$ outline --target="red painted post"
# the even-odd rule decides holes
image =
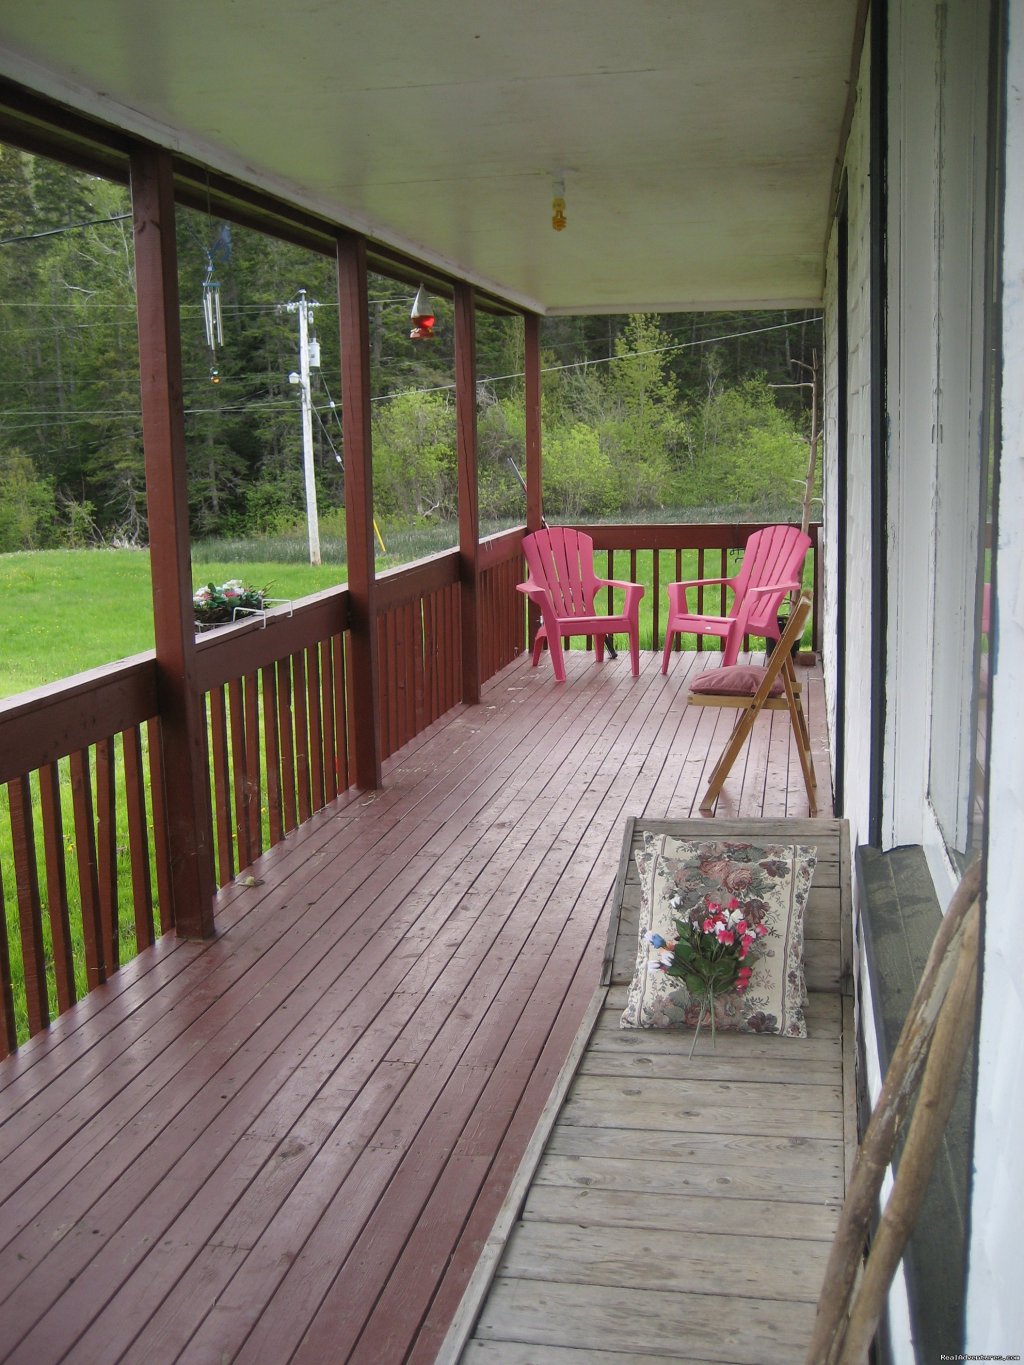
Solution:
[[[345,502],[349,597],[349,678],[352,712],[349,718],[350,759],[353,785],[369,790],[382,786],[380,722],[378,707],[379,684],[374,555],[372,458],[370,400],[370,356],[366,245],[362,237],[345,234],[338,237],[337,258],[341,345],[341,379],[345,468]]]
[[[481,679],[480,620],[480,591],[475,322],[475,292],[472,286],[460,283],[455,286],[455,382],[456,396],[462,647],[462,700],[468,704],[479,704]]]
[[[532,533],[543,527],[541,386],[540,319],[536,314],[525,314],[524,321],[526,471],[527,498],[526,517],[527,532]],[[539,610],[530,602],[527,612],[527,647],[531,649],[539,624]]]
[[[173,922],[179,935],[208,938],[214,934],[212,820],[201,698],[196,685],[185,443],[182,392],[173,174],[170,153],[157,148],[136,145],[131,157],[131,186],[133,202],[142,419],[150,538],[151,572]]]
[[[541,397],[540,318],[534,314],[526,314],[524,318],[526,469],[527,501],[527,531],[533,533],[543,526],[541,430]]]

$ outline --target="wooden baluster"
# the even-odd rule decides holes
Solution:
[[[389,608],[378,621],[379,629],[378,647],[380,660],[380,680],[383,688],[381,700],[381,753],[382,759],[390,756],[396,749],[396,733],[397,681],[395,668],[394,627],[393,611]]]
[[[137,951],[152,945],[154,938],[152,892],[141,735],[137,726],[121,733],[125,778],[125,800],[127,813],[133,899],[134,922]]]
[[[394,727],[392,751],[396,751],[405,741],[408,683],[405,650],[405,640],[403,628],[405,609],[403,604],[393,608],[389,614],[389,646],[391,653],[395,678],[393,719]]]
[[[408,743],[417,732],[417,714],[419,709],[417,700],[419,667],[417,660],[417,655],[420,649],[420,632],[417,625],[417,617],[420,611],[420,603],[418,598],[416,601],[407,603],[403,611],[404,620],[403,631],[405,662],[405,704],[404,708],[405,724],[403,744]]]
[[[315,643],[306,647],[305,663],[310,764],[311,796],[312,810],[322,809],[325,803],[325,792],[323,754],[323,719],[320,706],[321,684],[320,651]]]
[[[437,593],[431,592],[425,597],[423,605],[423,625],[424,639],[423,644],[425,675],[425,690],[426,724],[431,724],[438,716],[437,704],[436,611]]]
[[[234,843],[232,837],[231,804],[231,783],[228,740],[227,716],[223,687],[215,687],[209,695],[210,709],[209,725],[213,764],[214,808],[218,876],[217,881],[219,886],[227,885],[235,876]]]
[[[249,832],[247,801],[248,778],[242,679],[236,678],[228,681],[228,706],[234,813],[234,828],[238,869],[247,868],[253,860]]]
[[[107,972],[103,951],[103,940],[95,846],[95,839],[89,754],[87,750],[80,750],[70,755],[74,820],[74,839],[79,877],[79,887],[86,966],[87,990],[91,990],[106,980]]]
[[[350,784],[347,695],[346,679],[347,675],[345,637],[341,635],[332,637],[332,650],[334,661],[334,684],[336,731],[336,759],[338,771],[338,783],[339,791],[346,791]]]
[[[59,768],[55,762],[39,769],[39,779],[47,894],[58,1011],[66,1011],[77,999],[67,887],[66,852],[64,844]]]
[[[291,697],[292,693],[290,660],[286,658],[278,662],[278,684],[277,688],[283,800],[284,828],[287,833],[297,826],[295,761]]]
[[[7,928],[7,920],[2,879],[0,877],[0,1055],[7,1055],[16,1050],[18,1044],[13,996],[10,951]]]
[[[675,553],[674,575],[671,581],[678,582],[683,580],[683,552],[682,548],[676,548]],[[680,652],[682,648],[682,639],[681,634],[675,633],[673,646],[674,652]]]
[[[652,608],[652,649],[658,650],[664,645],[660,638],[660,631],[659,627],[660,615],[660,553],[659,549],[652,549],[652,591],[653,595]]]
[[[309,741],[305,666],[302,652],[293,655],[291,659],[292,679],[292,692],[295,734],[295,772],[299,820],[300,824],[308,819],[311,813],[310,789]]]
[[[262,757],[259,718],[259,687],[257,674],[249,674],[244,677],[244,717],[246,760],[246,785],[244,794],[250,854],[250,861],[254,861],[263,851],[263,840],[261,810],[262,798],[261,761]]]
[[[114,749],[113,738],[108,738],[96,743],[96,804],[98,877],[104,960],[108,974],[120,967],[119,917],[117,871],[116,806]]]
[[[48,1027],[50,1018],[44,948],[42,934],[42,917],[32,815],[32,799],[29,777],[24,775],[8,783],[8,789],[25,989],[30,1034],[34,1035]]]
[[[279,720],[276,665],[268,664],[262,670],[262,695],[266,782],[270,839],[271,847],[283,839],[282,800],[280,764]]]
[[[330,802],[338,796],[338,772],[335,758],[337,746],[337,735],[335,701],[333,638],[322,642],[320,649],[320,702],[322,713],[322,766],[325,801]]]
[[[153,819],[153,840],[161,934],[168,932],[173,925],[168,828],[166,808],[162,746],[162,729],[157,719],[147,721],[148,756],[150,776],[150,790]]]

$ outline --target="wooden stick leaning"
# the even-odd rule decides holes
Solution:
[[[804,1365],[831,1365],[835,1360],[872,1218],[902,1123],[927,1061],[940,1009],[950,988],[960,954],[965,918],[979,895],[981,867],[976,859],[964,874],[938,930],[869,1123],[858,1150],[844,1205],[826,1268],[811,1340]]]
[[[955,1100],[964,1064],[974,1030],[980,910],[975,900],[966,916],[956,969],[938,1018],[894,1186],[875,1236],[841,1343],[840,1365],[861,1365],[873,1340],[893,1275],[918,1219],[948,1119]]]

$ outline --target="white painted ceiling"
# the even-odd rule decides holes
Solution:
[[[544,313],[814,305],[820,299],[830,194],[847,100],[858,0],[432,0],[0,0],[0,72],[15,81],[234,174]],[[550,227],[553,179],[564,172],[568,227],[560,233]]]

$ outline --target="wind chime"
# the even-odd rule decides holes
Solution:
[[[219,384],[220,380],[219,372],[216,366],[216,347],[223,344],[223,332],[220,293],[220,284],[214,277],[214,268],[212,256],[208,251],[207,256],[208,264],[202,287],[202,305],[206,342],[211,354],[210,381],[214,384]]]
[[[202,285],[202,308],[206,343],[211,353],[210,382],[219,385],[220,377],[216,361],[217,346],[223,346],[223,329],[220,294],[220,284],[215,277],[215,261],[225,262],[230,260],[232,246],[230,224],[223,223],[212,246],[206,249],[207,268]]]

